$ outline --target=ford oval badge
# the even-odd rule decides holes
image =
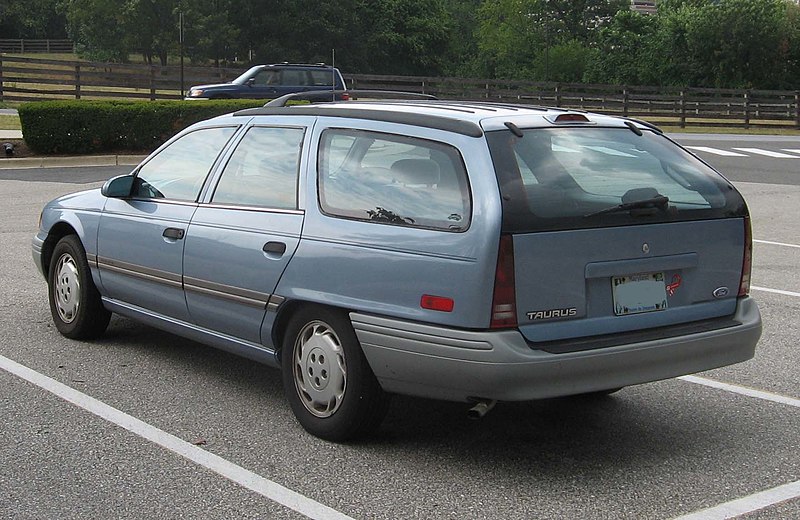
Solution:
[[[728,287],[719,287],[714,290],[712,294],[716,298],[723,298],[729,295],[729,291]]]

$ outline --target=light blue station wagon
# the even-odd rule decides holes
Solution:
[[[473,403],[472,413],[479,417],[499,401],[519,401],[579,394],[607,394],[626,386],[707,370],[751,359],[761,332],[760,314],[749,294],[752,243],[747,205],[729,181],[645,122],[559,109],[483,102],[405,101],[357,101],[250,109],[205,121],[180,132],[129,174],[109,180],[102,188],[65,196],[46,204],[33,245],[33,260],[48,281],[51,312],[59,332],[77,340],[102,335],[112,312],[282,369],[286,397],[303,428],[320,437],[340,442],[367,434],[381,423],[393,393]]]

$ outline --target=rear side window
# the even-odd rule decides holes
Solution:
[[[743,201],[727,181],[703,163],[664,137],[648,131],[639,136],[626,128],[570,128],[525,130],[521,138],[506,131],[486,133],[503,197],[504,229],[511,232],[570,229],[725,217],[743,215],[746,210]]]
[[[249,129],[236,148],[225,168],[212,198],[211,203],[251,206],[280,209],[297,209],[297,181],[304,130],[299,128],[269,127],[254,127]]]
[[[471,209],[466,172],[459,152],[453,147],[442,143],[403,136],[356,130],[333,129],[323,132],[319,155],[319,200],[322,211],[328,215],[387,224],[453,231],[463,231],[469,226]]]
[[[329,87],[335,84],[334,76],[335,72],[331,71],[321,70],[311,70],[310,73],[312,80],[312,84],[315,86],[327,86]]]

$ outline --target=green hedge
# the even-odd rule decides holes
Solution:
[[[30,149],[39,154],[81,154],[116,151],[150,152],[179,131],[193,123],[219,115],[247,108],[262,106],[265,101],[241,100],[172,101],[144,101],[140,102],[108,101],[77,101],[64,101],[29,102],[21,105],[18,110],[24,140]]]

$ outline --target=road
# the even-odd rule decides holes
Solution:
[[[61,337],[51,324],[44,283],[31,263],[29,246],[41,205],[56,195],[91,187],[128,168],[74,168],[59,170],[0,170],[0,283],[7,297],[0,299],[0,518],[302,518],[451,519],[606,518],[669,519],[712,508],[697,518],[724,518],[723,509],[760,519],[800,518],[800,349],[796,348],[800,330],[800,152],[800,140],[751,138],[723,139],[678,136],[681,144],[740,153],[740,157],[699,150],[697,154],[726,173],[745,195],[753,216],[755,242],[753,284],[766,327],[755,360],[687,378],[631,387],[605,399],[558,399],[527,403],[501,403],[480,422],[466,419],[466,405],[397,397],[376,439],[358,444],[336,445],[311,437],[297,425],[283,397],[278,372],[192,342],[116,317],[105,338],[94,342],[74,342]],[[795,160],[733,149],[756,149],[797,155]]]

